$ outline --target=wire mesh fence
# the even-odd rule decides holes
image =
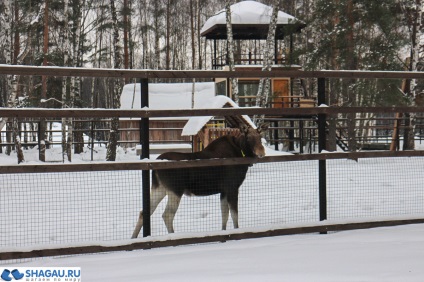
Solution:
[[[367,158],[355,160],[331,160],[327,161],[327,193],[328,219],[334,219],[378,217],[384,216],[422,214],[424,213],[424,193],[423,180],[424,158],[418,157],[412,157],[408,158]]]
[[[267,226],[292,222],[314,221],[318,219],[318,173],[317,162],[285,162],[256,164],[249,169],[245,179],[239,189],[238,198],[238,220],[240,228]],[[219,194],[208,196],[183,196],[174,219],[174,232],[204,232],[221,230],[222,224],[221,199]],[[152,215],[152,235],[166,234],[167,230],[162,217],[165,211],[167,201],[165,198]],[[218,186],[221,181],[208,178],[208,168],[196,176],[200,179],[208,179],[206,182],[202,182],[195,188],[206,193],[213,193],[207,190],[211,186]],[[234,223],[231,216],[228,218],[227,229],[233,229]],[[224,173],[219,177],[225,177]],[[172,176],[176,178],[177,174]]]
[[[0,221],[2,225],[0,232],[0,251],[19,247],[49,247],[56,244],[84,244],[94,242],[129,239],[134,229],[142,205],[141,178],[141,170],[124,170],[120,171],[101,171],[79,172],[0,174]],[[347,159],[327,160],[327,195],[328,219],[364,219],[384,216],[424,214],[424,189],[422,185],[423,180],[424,158],[420,157],[399,158],[367,158],[356,161]],[[246,177],[239,190],[238,205],[238,220],[240,228],[264,227],[274,228],[290,223],[315,222],[319,221],[318,160],[258,163],[249,168]],[[208,196],[183,196],[173,221],[175,233],[206,233],[221,230],[222,224],[220,194]],[[162,216],[170,197],[165,197],[151,217],[152,237],[168,233]],[[207,176],[209,170],[206,168],[196,177],[213,183],[215,179]],[[227,226],[228,230],[233,228],[233,220],[230,215]]]
[[[129,237],[129,230],[141,201],[140,191],[141,171],[115,171],[109,172],[99,171],[87,172],[46,173],[40,174],[6,174],[0,175],[0,219],[2,223],[0,248],[37,245],[61,244],[102,240],[115,240]]]

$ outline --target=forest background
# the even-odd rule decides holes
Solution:
[[[0,4],[0,64],[6,64],[108,68],[175,70],[186,69],[211,69],[212,44],[200,36],[200,31],[206,20],[225,7],[228,2],[234,3],[239,1],[211,0],[103,0],[97,1],[75,0],[2,0]],[[302,32],[293,36],[294,51],[289,61],[300,65],[306,70],[330,69],[335,70],[408,70],[412,71],[421,70],[422,52],[421,36],[423,31],[422,16],[423,8],[420,0],[262,0],[260,2],[272,7],[279,4],[281,10],[294,16],[306,24]],[[118,81],[114,79],[0,76],[0,107],[79,107],[112,108],[119,107],[119,95],[114,94],[122,85],[133,81]],[[414,105],[423,88],[419,81],[333,80],[328,85],[330,105],[352,106]],[[236,41],[234,53],[246,53],[263,49],[259,43]],[[283,54],[290,44],[288,38],[278,43],[278,48]],[[310,93],[314,92],[315,86],[313,81],[306,84]]]

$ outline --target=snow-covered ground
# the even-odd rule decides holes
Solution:
[[[22,263],[10,263],[1,268],[15,265],[36,266],[81,266],[84,281],[304,281],[424,281],[424,225],[408,226],[342,232],[325,235],[303,235],[247,240],[243,241],[117,253],[76,256],[65,258],[49,258]],[[141,203],[140,182],[141,172],[81,172],[71,174],[63,173],[53,174],[1,175],[0,220],[7,228],[0,228],[0,250],[26,248],[42,245],[60,245],[128,239],[132,233]],[[422,174],[424,163],[423,158],[392,158],[386,159],[334,160],[328,162],[328,210],[329,220],[340,220],[377,219],[381,217],[403,215],[424,216],[424,190],[422,186]],[[257,164],[250,169],[240,195],[240,228],[279,227],[296,223],[309,223],[317,221],[318,211],[317,181],[318,175],[316,160],[274,164]],[[174,221],[177,234],[217,231],[220,227],[219,197],[184,197]],[[164,207],[163,202],[152,217],[152,236],[167,234],[161,217]],[[133,149],[124,150],[119,148],[117,161],[139,161]],[[74,163],[91,161],[91,152],[87,149],[83,154],[73,156]],[[37,149],[25,150],[26,162],[37,163]],[[60,146],[46,152],[51,160],[61,161]],[[94,154],[94,161],[104,161],[105,147],[96,147]],[[0,164],[16,164],[16,157],[0,154]]]
[[[94,282],[137,281],[161,282],[170,281],[212,281],[237,281],[248,282],[252,281],[323,282],[374,282],[400,282],[422,282],[424,275],[424,225],[410,225],[406,226],[341,232],[325,235],[313,234],[255,239],[222,243],[175,247],[138,251],[77,256],[65,258],[48,258],[25,263],[25,267],[81,267],[82,281]],[[1,268],[21,267],[22,264],[1,265]]]

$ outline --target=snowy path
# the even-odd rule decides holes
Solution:
[[[424,275],[424,225],[405,226],[341,232],[327,235],[314,234],[256,239],[232,242],[128,252],[78,256],[67,258],[46,259],[25,263],[25,267],[36,266],[46,266],[81,267],[83,280],[92,282],[99,281],[105,282],[112,281],[216,281],[276,281],[303,282],[312,281],[316,282],[341,281],[387,281],[422,282]]]

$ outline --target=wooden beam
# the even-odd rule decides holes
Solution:
[[[233,108],[211,109],[193,109],[161,110],[143,109],[135,110],[109,109],[60,109],[38,108],[27,108],[23,109],[9,108],[0,108],[0,117],[34,118],[60,118],[65,117],[88,118],[123,117],[132,118],[159,117],[180,117],[203,116],[232,116],[261,114],[265,115],[287,117],[295,117],[299,118],[311,116],[319,114],[374,113],[386,113],[409,112],[421,113],[424,112],[424,107],[345,107],[341,108],[337,107],[321,107],[299,108]]]
[[[412,218],[414,219],[391,220],[367,222],[362,222],[335,224],[319,224],[311,226],[288,228],[283,228],[261,231],[239,232],[243,230],[241,229],[231,232],[222,232],[225,234],[210,235],[204,236],[200,234],[196,237],[161,240],[153,239],[141,239],[144,241],[136,241],[133,243],[112,246],[92,245],[88,246],[70,247],[41,249],[29,251],[13,251],[0,253],[0,260],[24,259],[29,258],[58,256],[108,252],[119,251],[130,251],[140,249],[148,249],[175,246],[216,242],[223,242],[237,240],[289,235],[313,233],[318,233],[334,231],[343,231],[360,229],[364,229],[412,224],[420,224],[424,223],[424,218]]]
[[[236,165],[240,165],[260,163],[280,162],[301,161],[328,160],[343,159],[378,158],[415,157],[424,157],[424,151],[363,151],[359,152],[342,152],[328,153],[306,154],[290,155],[270,156],[259,159],[257,158],[239,158],[217,159],[192,160],[188,161],[158,161],[128,162],[102,162],[92,163],[70,164],[56,164],[58,163],[28,165],[24,164],[16,165],[0,165],[0,174],[23,173],[41,173],[64,172],[97,171],[137,170],[151,170],[185,168]]]
[[[121,69],[89,68],[55,67],[28,66],[18,65],[10,65],[0,64],[0,74],[11,74],[31,76],[40,76],[44,75],[58,77],[70,76],[89,77],[106,77],[129,78],[157,78],[180,79],[185,78],[189,79],[198,78],[229,78],[233,77],[240,78],[252,77],[263,78],[269,77],[312,78],[360,78],[369,79],[373,78],[390,79],[424,79],[424,72],[402,71],[404,72],[386,71],[343,71],[327,70],[313,71],[291,70],[273,70],[269,72],[264,72],[260,70],[244,70],[232,71],[210,70],[171,70]]]

